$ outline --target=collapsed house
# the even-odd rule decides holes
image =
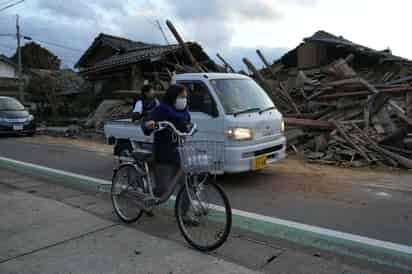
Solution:
[[[323,31],[319,31],[312,36],[307,38],[296,48],[287,53],[272,65],[269,65],[262,54],[257,52],[267,66],[259,72],[246,58],[245,63],[253,73],[256,79],[271,96],[278,108],[286,118],[287,127],[288,147],[304,155],[306,160],[319,163],[358,166],[375,164],[412,169],[412,61],[393,55],[390,50],[377,51]]]
[[[86,126],[91,127],[101,127],[104,120],[129,117],[131,112],[131,104],[145,82],[151,83],[157,91],[164,91],[168,86],[174,74],[177,73],[205,71],[218,71],[222,69],[210,59],[199,44],[191,42],[182,43],[174,45],[162,45],[133,41],[128,39],[101,33],[97,36],[89,47],[80,58],[75,67],[79,69],[79,73],[91,86],[94,94],[102,103],[96,110],[94,114],[90,116]],[[194,59],[197,66],[192,65]]]
[[[81,57],[75,66],[78,69],[81,76],[92,83],[95,94],[106,93],[111,93],[117,90],[139,90],[145,80],[155,85],[160,89],[164,89],[171,78],[173,72],[192,72],[191,62],[184,52],[180,45],[168,45],[150,44],[142,42],[138,42],[127,39],[105,34],[99,34],[90,46]],[[218,67],[208,56],[203,50],[199,44],[190,42],[185,44],[199,63],[208,70],[213,71],[218,71]]]

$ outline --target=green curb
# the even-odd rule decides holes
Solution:
[[[72,187],[86,189],[94,191],[103,192],[110,192],[111,183],[104,180],[81,175],[75,173],[58,170],[34,164],[18,161],[11,159],[0,157],[0,167],[18,172],[24,174],[47,179],[57,183]]]

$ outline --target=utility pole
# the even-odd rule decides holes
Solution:
[[[17,33],[16,31],[17,44],[18,64],[18,77],[19,93],[19,97],[21,102],[24,103],[25,100],[24,95],[23,87],[22,70],[21,48],[20,41],[21,36],[20,34],[19,17],[20,16],[16,15],[16,27]]]

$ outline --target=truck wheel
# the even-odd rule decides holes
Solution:
[[[122,157],[131,157],[133,149],[130,143],[121,143],[118,148],[117,151],[117,156]],[[119,159],[119,163],[121,163],[124,161],[120,160]]]

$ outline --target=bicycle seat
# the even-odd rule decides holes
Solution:
[[[132,157],[137,161],[151,161],[153,156],[152,152],[151,151],[143,150],[138,150],[140,151],[136,151],[132,152]]]

